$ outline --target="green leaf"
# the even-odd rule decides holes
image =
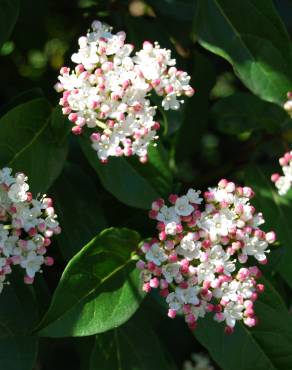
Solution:
[[[12,109],[19,105],[30,101],[39,98],[44,98],[44,95],[42,89],[38,88],[32,88],[32,89],[25,91],[24,91],[17,95],[7,103],[1,107],[0,112],[0,116],[4,115]]]
[[[254,328],[250,330],[245,326],[240,324],[237,325],[233,334],[229,336],[224,334],[223,325],[217,323],[210,317],[202,319],[199,323],[195,333],[196,338],[206,347],[214,360],[225,370],[284,370],[292,368],[292,319],[281,298],[267,280],[263,280],[266,289],[256,304],[256,312],[259,319],[259,324]]]
[[[68,119],[68,117],[63,114],[60,106],[57,106],[53,111],[51,117],[51,125],[54,136],[59,144],[60,144],[64,143],[69,133],[71,132],[72,124]]]
[[[35,361],[37,350],[37,338],[29,336],[32,329],[36,324],[38,319],[38,314],[36,298],[32,287],[23,283],[23,274],[17,268],[9,277],[10,285],[5,285],[0,297],[0,369],[7,370],[31,370]]]
[[[236,92],[235,94],[219,100],[212,108],[211,112],[213,116],[214,122],[219,131],[224,133],[233,135],[260,129],[264,129],[268,131],[274,131],[279,129],[281,123],[282,123],[287,119],[287,115],[284,110],[275,104],[266,102],[249,93]]]
[[[56,237],[58,241],[62,255],[68,260],[81,249],[80,248],[93,238],[98,233],[106,227],[106,221],[100,203],[97,187],[89,176],[82,170],[80,166],[73,164],[68,164],[53,186],[50,192],[53,198],[60,224],[62,225],[62,233]]]
[[[55,291],[50,308],[39,326],[41,328],[40,335],[52,337],[83,336],[104,332],[120,325],[127,321],[138,308],[143,296],[140,287],[139,271],[135,267],[135,262],[131,255],[139,243],[140,237],[136,232],[126,229],[118,229],[112,228],[104,231],[85,246],[68,264]]]
[[[44,99],[40,98],[20,105],[11,110],[0,118],[0,167],[9,166],[15,171],[21,171],[28,174],[31,191],[35,193],[46,191],[57,177],[62,170],[67,153],[67,144],[58,145],[52,133],[50,122],[51,109],[49,103]]]
[[[35,337],[8,337],[0,340],[0,368],[4,370],[33,370],[37,355],[38,343],[38,339]]]
[[[19,0],[0,0],[0,48],[4,42],[9,38],[16,23],[19,13]]]
[[[24,284],[23,279],[24,274],[18,269],[14,269],[14,272],[8,276],[9,285],[5,285],[0,296],[0,338],[11,336],[23,336],[28,334],[36,324],[38,320],[38,313],[35,295],[32,287]]]
[[[274,184],[271,182],[270,177],[272,172],[271,170],[267,173],[257,166],[249,166],[245,172],[245,180],[248,185],[252,187],[256,194],[256,195],[253,201],[258,211],[262,212],[266,222],[264,226],[267,230],[275,230],[277,235],[277,239],[283,246],[284,253],[277,267],[277,269],[281,275],[292,288],[292,273],[291,269],[292,257],[292,230],[290,222],[292,213],[292,198],[291,194],[284,197],[279,196],[276,191]]]
[[[173,370],[177,367],[166,356],[163,348],[154,331],[143,317],[140,318],[136,315],[125,324],[116,329],[97,336],[90,360],[90,365],[89,370],[94,370],[98,368],[105,370],[111,370],[115,369],[124,370],[147,370],[151,369],[168,370]]]
[[[197,52],[194,52],[194,64],[191,85],[195,87],[196,93],[189,99],[185,99],[185,112],[182,124],[177,136],[176,145],[176,157],[179,161],[189,157],[197,151],[199,150],[202,136],[207,127],[208,119],[208,100],[210,92],[215,83],[215,70],[211,63],[204,56]]]
[[[271,0],[247,0],[237,2],[233,0],[199,0],[194,26],[194,38],[198,38],[201,45],[210,51],[222,57],[231,63],[235,72],[245,85],[255,94],[268,101],[283,104],[286,98],[286,93],[292,88],[292,52],[291,43],[287,32],[279,17]]]
[[[148,152],[148,162],[142,165],[137,158],[126,159],[122,157],[116,158],[109,158],[108,164],[102,164],[99,160],[96,153],[91,147],[89,141],[86,137],[82,137],[80,141],[82,149],[89,162],[97,173],[104,187],[122,202],[130,206],[143,209],[150,209],[152,201],[158,198],[169,194],[172,187],[172,175],[169,169],[167,156],[160,144],[156,147],[150,146]]]
[[[187,21],[191,21],[193,17],[195,11],[196,5],[196,0],[162,0],[158,1],[152,0],[147,0],[147,4],[148,3],[162,16],[167,17],[186,22]]]

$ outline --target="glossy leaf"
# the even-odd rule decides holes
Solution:
[[[145,164],[141,164],[136,157],[129,160],[122,157],[118,158],[110,158],[108,163],[105,165],[100,162],[95,151],[91,147],[87,138],[81,138],[81,145],[85,155],[92,166],[96,171],[104,187],[122,202],[130,206],[138,208],[147,209],[151,208],[151,202],[159,197],[170,193],[172,185],[172,176],[168,167],[167,157],[162,148],[150,147],[148,154],[148,162]]]
[[[292,364],[292,319],[284,303],[281,298],[267,280],[263,280],[266,288],[265,293],[261,295],[256,306],[256,312],[259,319],[259,325],[252,329],[249,329],[245,326],[240,324],[236,326],[235,331],[232,335],[228,335],[224,334],[223,325],[216,323],[210,316],[200,321],[195,332],[196,337],[208,350],[214,360],[225,370],[283,370],[291,368]]]
[[[255,94],[268,101],[282,104],[285,100],[287,91],[291,90],[292,82],[292,72],[290,67],[292,63],[292,49],[288,34],[277,13],[272,0],[248,0],[237,2],[233,0],[199,0],[198,7],[194,24],[194,38],[198,38],[201,45],[212,52],[222,57],[231,63],[235,72],[245,85]]]
[[[159,1],[151,0],[147,0],[147,4],[148,3],[161,15],[172,18],[177,20],[188,21],[192,20],[196,6],[196,0],[163,0]]]
[[[0,338],[8,336],[19,336],[28,334],[36,324],[38,319],[38,314],[36,301],[33,288],[23,283],[23,275],[22,271],[16,270],[8,277],[9,285],[5,285],[0,296]]]
[[[111,370],[115,369],[124,370],[147,370],[151,369],[168,370],[173,370],[177,368],[166,356],[163,348],[152,328],[141,318],[135,316],[125,324],[116,329],[103,334],[97,335],[95,343],[90,360],[90,370],[94,370],[98,368],[105,370]]]
[[[244,93],[238,92],[230,96],[222,99],[221,99],[213,106],[211,111],[215,125],[220,131],[230,135],[253,131],[253,130],[264,129],[271,132],[276,131],[287,118],[287,115],[283,109],[274,104],[266,102],[249,93]]]
[[[20,171],[24,172],[29,176],[29,180],[31,191],[35,193],[41,192],[45,192],[50,186],[62,170],[67,152],[67,148],[66,144],[58,145],[52,134],[50,123],[50,119],[51,109],[49,103],[44,99],[36,99],[20,105],[11,110],[0,118],[0,167],[9,166],[15,171]]]
[[[0,369],[7,370],[32,370],[36,358],[37,350],[37,338],[29,336],[32,329],[36,324],[38,319],[38,312],[36,299],[32,287],[28,286],[23,283],[23,273],[17,270],[7,278],[11,284],[5,285],[0,297]]]
[[[7,337],[0,340],[0,368],[4,370],[33,370],[37,355],[38,343],[38,339],[35,337]]]
[[[71,132],[72,124],[68,119],[68,117],[62,113],[62,110],[60,106],[57,106],[53,111],[51,117],[51,123],[52,131],[58,143],[61,145],[64,143],[69,133]]]
[[[75,254],[89,241],[98,233],[106,227],[106,221],[102,210],[97,188],[92,180],[78,165],[68,164],[50,191],[50,195],[52,195],[58,216],[59,221],[62,226],[62,233],[56,237],[59,244],[60,252],[64,255],[66,259],[70,259]]]
[[[185,99],[185,110],[182,125],[177,135],[176,148],[176,159],[181,160],[188,158],[199,150],[202,136],[207,127],[208,119],[208,98],[211,90],[215,83],[215,71],[213,66],[208,59],[201,54],[197,52],[193,56],[194,60],[194,64],[191,84],[196,90],[192,98],[188,99]]]
[[[19,0],[0,0],[0,48],[4,42],[9,38],[17,20],[19,13]]]
[[[120,325],[129,319],[138,308],[143,296],[140,287],[139,271],[135,267],[135,262],[130,255],[138,245],[140,238],[136,232],[126,229],[116,229],[112,228],[104,231],[90,242],[76,255],[69,262],[62,276],[59,284],[54,294],[51,305],[40,325],[40,335],[52,337],[83,336],[104,332]]]

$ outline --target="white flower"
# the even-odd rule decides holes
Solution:
[[[163,250],[163,248],[157,243],[156,243],[152,245],[150,249],[146,254],[146,256],[145,256],[147,260],[153,262],[158,266],[160,266],[162,262],[166,261],[167,260],[167,256]]]
[[[248,255],[253,256],[259,261],[263,261],[266,260],[266,255],[264,254],[269,252],[269,250],[267,250],[268,244],[265,240],[260,240],[260,239],[256,237],[251,237],[253,238],[246,238],[244,247],[242,250],[243,253]]]
[[[223,236],[227,236],[229,232],[233,227],[234,229],[234,221],[235,217],[234,213],[230,211],[227,209],[223,209],[219,212],[212,215],[211,216],[207,215],[204,217],[198,222],[200,226],[204,230],[205,230],[210,234],[210,238],[212,241],[216,241],[219,237]]]
[[[215,274],[214,267],[211,263],[207,262],[203,262],[198,265],[197,270],[198,283],[200,284],[205,280],[209,281],[213,281],[215,278]]]
[[[24,183],[15,183],[13,184],[12,184],[8,192],[8,195],[12,202],[22,202],[26,201],[27,197],[27,192],[29,189],[29,188],[28,184]]]
[[[12,169],[6,167],[1,170],[0,171],[0,183],[3,183],[9,186],[15,181],[14,177],[11,175],[12,171]]]
[[[176,224],[180,223],[180,219],[178,215],[177,216],[175,207],[172,207],[162,206],[157,216],[157,220],[166,224],[173,222],[177,223]]]
[[[200,198],[201,191],[196,191],[193,189],[189,189],[186,195],[189,201],[194,204],[201,204],[203,200],[203,198]]]
[[[234,280],[229,283],[227,282],[222,283],[221,287],[219,288],[214,289],[214,296],[217,298],[221,298],[227,302],[231,300],[232,301],[236,302],[238,297],[238,291],[240,284],[237,280]]]
[[[224,312],[225,320],[228,326],[232,328],[234,327],[237,320],[241,320],[243,316],[243,314],[244,306],[240,304],[233,302],[229,302],[224,308]]]
[[[190,259],[190,260],[198,258],[200,255],[201,246],[201,242],[197,241],[195,242],[193,239],[193,233],[188,233],[186,236],[185,235],[176,249],[176,252],[181,255],[182,255],[186,258]]]
[[[177,277],[181,278],[180,271],[180,265],[177,263],[171,263],[164,265],[162,268],[162,272],[165,278],[168,283],[172,283],[173,280],[176,280]]]
[[[5,243],[8,238],[9,233],[8,230],[4,229],[4,226],[0,224],[0,248],[3,248],[5,244]]]
[[[207,355],[199,354],[192,354],[191,357],[192,361],[187,361],[184,363],[183,370],[214,370],[214,367],[210,364],[210,360]]]
[[[19,238],[16,236],[12,236],[14,235],[10,236],[5,240],[4,245],[2,248],[2,252],[4,256],[9,257],[16,253],[17,254],[19,254],[15,251],[18,249],[16,244]]]
[[[285,195],[289,190],[291,186],[291,182],[290,179],[285,176],[280,176],[278,180],[275,182],[276,188],[277,188],[280,195]]]
[[[189,304],[196,305],[200,302],[197,296],[199,291],[199,288],[197,287],[191,287],[184,289],[178,287],[175,291],[175,294],[179,301],[184,304]]]
[[[26,271],[27,275],[32,278],[34,277],[36,272],[39,271],[41,266],[44,262],[44,257],[40,255],[37,255],[34,251],[30,251],[32,252],[29,252],[25,259],[24,257],[20,264]]]
[[[166,301],[169,305],[170,309],[172,309],[176,311],[180,311],[183,305],[183,303],[181,301],[174,292],[172,292],[167,296]]]
[[[194,209],[192,205],[189,202],[189,200],[187,196],[182,196],[177,199],[175,203],[175,210],[178,215],[183,216],[188,216],[192,213]]]
[[[180,103],[178,99],[177,98],[176,94],[174,92],[172,93],[167,95],[162,101],[162,106],[166,111],[170,109],[173,110],[178,110],[180,107]]]
[[[167,223],[165,227],[165,230],[166,234],[170,235],[174,235],[176,234],[177,226],[176,222],[172,222],[174,221]]]

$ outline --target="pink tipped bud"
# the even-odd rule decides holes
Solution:
[[[167,288],[165,289],[160,290],[159,294],[161,294],[159,295],[165,298],[169,295],[169,291]]]
[[[149,282],[151,288],[158,288],[159,286],[159,280],[158,278],[154,278],[150,280],[150,284]]]
[[[148,215],[150,219],[156,219],[158,214],[158,212],[154,210],[150,210],[152,211],[149,211]]]
[[[74,135],[80,135],[82,132],[82,128],[78,126],[74,126],[71,130]]]
[[[139,260],[136,264],[136,266],[137,268],[142,270],[143,269],[145,268],[145,262],[141,260]]]
[[[271,232],[266,233],[265,237],[266,241],[270,244],[274,243],[276,240],[276,236],[275,232],[271,231]]]
[[[29,236],[32,237],[36,235],[37,233],[37,229],[35,228],[31,228],[28,232]]]
[[[142,288],[144,292],[149,293],[151,291],[151,287],[149,283],[148,282],[143,284],[143,288]]]
[[[160,282],[160,287],[161,289],[165,289],[168,288],[168,284],[169,285],[167,281],[165,279],[161,279]]]
[[[274,173],[273,175],[272,173],[271,180],[273,182],[277,182],[279,180],[280,176],[278,173]]]
[[[171,204],[175,204],[177,199],[178,199],[178,195],[174,194],[170,194],[168,199]]]
[[[178,258],[176,254],[170,254],[168,258],[168,261],[172,263],[175,262],[177,262]]]
[[[166,240],[167,236],[166,232],[165,231],[161,231],[159,234],[159,240],[163,241]]]
[[[101,137],[100,133],[94,132],[96,133],[92,133],[90,137],[90,138],[93,142],[97,142],[100,141],[100,135]]]
[[[268,264],[268,261],[266,257],[265,259],[258,261],[260,264],[264,265]]]
[[[214,310],[214,305],[212,304],[207,304],[206,308],[207,312],[213,312]]]
[[[257,284],[256,289],[257,287],[257,292],[259,293],[263,293],[265,289],[265,286],[262,284]]]
[[[46,257],[45,258],[45,264],[48,266],[52,266],[54,263],[54,259],[52,257],[48,256]]]
[[[168,317],[173,319],[174,318],[175,318],[177,313],[176,310],[172,309],[169,309],[168,312]]]
[[[155,121],[157,122],[154,122],[153,126],[152,124],[152,129],[157,131],[158,130],[160,129],[160,125],[159,122]]]
[[[146,154],[145,156],[143,156],[139,157],[139,161],[144,164],[148,162],[148,158]]]
[[[228,180],[224,179],[221,179],[218,184],[218,187],[221,188],[225,188],[228,184]]]
[[[148,41],[144,41],[143,44],[143,49],[147,52],[151,52],[153,49],[153,45],[152,43]]]
[[[72,122],[76,122],[76,121],[78,117],[77,113],[70,113],[68,117],[68,119]]]
[[[159,211],[160,209],[164,204],[164,200],[162,199],[159,199],[155,200],[152,204],[152,209],[156,211]]]
[[[194,89],[191,87],[186,90],[185,91],[185,95],[188,97],[192,97],[194,95],[195,91],[195,89]]]
[[[257,279],[261,277],[262,275],[262,274],[258,267],[256,266],[251,266],[253,267],[249,267],[249,270],[252,276],[257,278]]]
[[[29,285],[33,284],[34,280],[34,278],[33,277],[25,276],[24,279],[24,283],[28,285]]]
[[[243,195],[248,198],[252,198],[254,195],[254,194],[253,190],[249,187],[243,187]]]
[[[226,326],[224,329],[224,331],[226,335],[230,335],[234,332],[234,328],[230,327],[231,326]]]

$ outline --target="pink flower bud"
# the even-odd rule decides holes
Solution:
[[[24,283],[28,285],[29,285],[33,284],[34,280],[34,278],[33,277],[25,276],[24,279]]]
[[[174,318],[175,318],[177,313],[176,310],[172,309],[169,309],[168,312],[168,317],[173,319]]]

